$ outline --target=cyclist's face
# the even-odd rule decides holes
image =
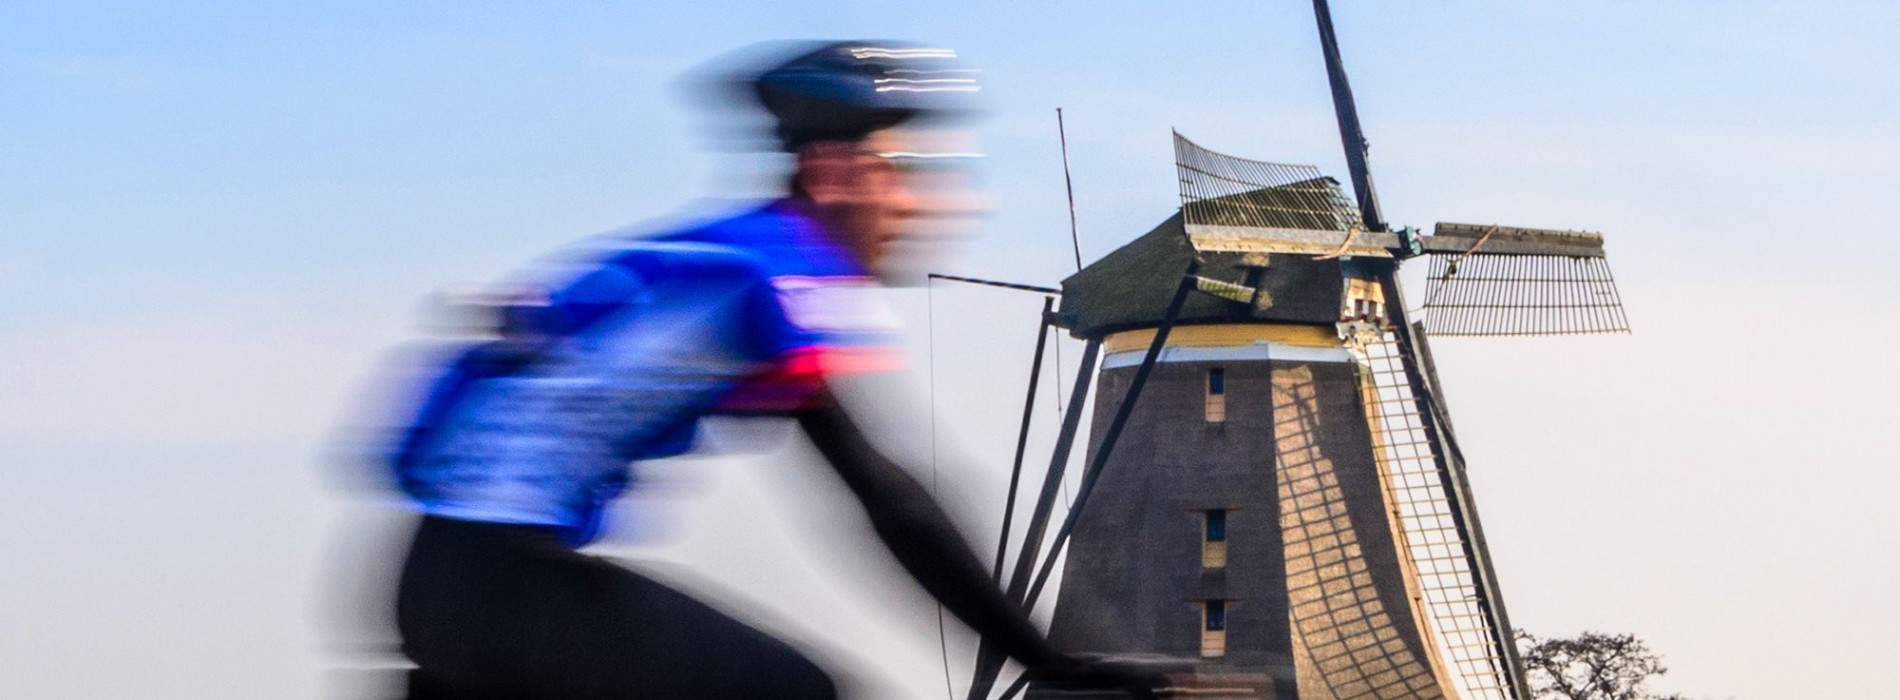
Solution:
[[[889,130],[874,133],[856,148],[851,157],[855,195],[851,214],[845,220],[847,242],[866,266],[874,268],[885,259],[895,241],[906,232],[911,222],[918,217],[925,205],[907,174],[899,167],[900,162],[886,154],[903,151],[902,139]]]
[[[887,130],[876,132],[857,144],[823,144],[800,159],[805,172],[801,183],[812,200],[825,210],[838,236],[867,267],[877,271],[899,242],[929,242],[916,240],[925,232],[924,220],[929,220],[935,230],[941,222],[968,218],[975,213],[963,179],[943,168],[929,169],[917,167],[928,160],[914,156],[916,148],[902,132]]]

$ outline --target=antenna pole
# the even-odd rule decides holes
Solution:
[[[1342,143],[1350,172],[1354,193],[1360,209],[1363,223],[1368,231],[1385,232],[1387,228],[1380,211],[1368,164],[1368,145],[1361,127],[1349,83],[1341,60],[1327,0],[1313,0],[1314,8]]]
[[[1079,238],[1076,214],[1076,210],[1066,142],[1066,132],[1061,108],[1057,108],[1058,125],[1059,135],[1071,226],[1071,235],[1075,258],[1076,268],[1079,272],[1083,268],[1079,247]]]

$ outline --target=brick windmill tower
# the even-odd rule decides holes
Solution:
[[[1199,659],[1196,671],[1238,697],[1344,700],[1350,698],[1528,698],[1528,691],[1459,450],[1426,343],[1427,335],[1500,335],[1625,332],[1627,325],[1597,233],[1439,223],[1429,235],[1388,227],[1379,212],[1357,119],[1324,0],[1314,0],[1355,197],[1312,167],[1252,161],[1215,153],[1174,135],[1183,206],[1175,215],[1062,282],[1060,307],[1044,319],[1087,343],[1072,399],[1008,585],[1011,594],[1033,606],[1063,561],[1051,636],[1072,649]],[[1099,381],[1084,472],[1074,505],[1057,526],[1053,505],[1092,381]],[[1408,320],[1397,270],[1415,257],[1430,257],[1423,322]],[[989,698],[1002,661],[983,649],[970,698]],[[1020,679],[1000,695],[1011,698],[1026,686]]]

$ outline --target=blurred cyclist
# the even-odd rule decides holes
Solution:
[[[788,645],[633,571],[575,551],[596,536],[603,507],[626,487],[630,462],[685,453],[700,418],[717,412],[792,415],[862,504],[877,534],[903,567],[950,611],[1045,680],[1092,685],[1141,685],[1142,675],[1058,653],[996,587],[939,506],[904,470],[880,454],[834,399],[838,387],[898,369],[888,315],[861,297],[895,239],[925,203],[903,178],[896,125],[954,109],[953,98],[976,89],[975,72],[958,64],[952,51],[891,42],[840,42],[818,46],[750,78],[751,90],[777,123],[777,136],[796,161],[787,196],[733,217],[649,238],[619,241],[563,277],[500,308],[497,337],[460,354],[426,392],[392,457],[400,482],[424,514],[403,568],[397,606],[404,651],[418,667],[410,674],[410,698],[831,698],[837,693],[828,674]]]

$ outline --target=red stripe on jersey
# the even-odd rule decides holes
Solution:
[[[790,351],[772,362],[770,366],[735,389],[722,399],[714,409],[720,412],[767,413],[789,412],[808,407],[822,388],[824,376],[900,371],[905,365],[902,353],[895,348],[884,346],[813,346]]]

